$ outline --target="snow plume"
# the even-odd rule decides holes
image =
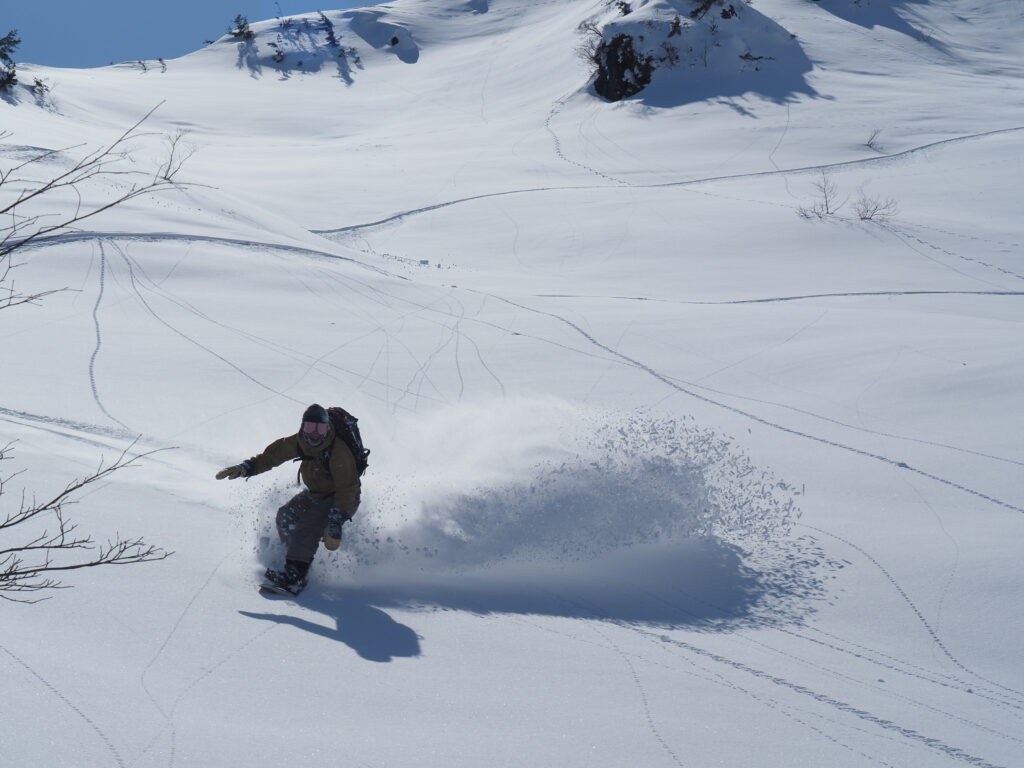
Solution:
[[[746,565],[752,552],[777,554],[794,543],[785,538],[797,514],[790,487],[755,467],[724,438],[683,418],[593,412],[559,401],[507,401],[445,408],[400,429],[401,445],[385,449],[366,478],[364,502],[339,558],[327,558],[321,577],[364,592],[369,599],[453,606],[472,610],[609,615],[624,618],[679,622],[682,608],[636,604],[637,587],[661,594],[671,585],[674,600],[698,600],[683,612],[704,622],[749,616],[750,607],[769,593],[807,594],[811,577],[781,588]],[[631,592],[616,599],[615,591],[627,585]],[[696,597],[680,596],[687,584]]]
[[[425,567],[471,567],[505,561],[580,561],[636,545],[677,543],[689,537],[715,536],[741,544],[765,540],[787,530],[795,509],[788,487],[754,466],[725,439],[683,418],[584,412],[567,404],[549,401],[541,403],[521,402],[445,410],[434,415],[412,440],[414,454],[405,459],[412,471],[399,472],[395,478],[368,479],[368,515],[375,524],[354,554],[358,564],[371,564],[396,558],[422,559]]]
[[[622,619],[705,628],[794,620],[806,613],[810,597],[821,597],[823,573],[831,567],[812,542],[788,536],[798,515],[792,488],[756,466],[728,439],[694,423],[693,419],[648,413],[625,414],[590,410],[559,399],[518,399],[445,407],[426,415],[397,417],[391,442],[367,417],[361,424],[367,444],[374,448],[358,518],[346,527],[344,548],[336,554],[319,553],[312,582],[327,586],[324,596],[347,594],[377,605],[417,605],[483,612],[533,613]],[[274,531],[275,508],[297,490],[294,484],[283,481],[254,500],[261,511],[252,524],[260,567],[279,563],[284,554]]]

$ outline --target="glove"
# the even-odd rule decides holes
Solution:
[[[239,464],[223,469],[216,474],[216,479],[236,479],[240,477],[248,477],[251,473],[252,466],[250,462],[246,461]]]
[[[329,511],[329,519],[338,519],[342,522],[347,522],[351,521],[354,515],[355,511],[345,512],[336,507],[332,507]]]
[[[326,549],[333,551],[339,548],[342,542],[343,528],[344,523],[351,519],[352,513],[346,513],[336,507],[331,507],[327,516],[323,537],[324,544]]]

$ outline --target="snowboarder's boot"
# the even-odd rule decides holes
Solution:
[[[329,512],[327,518],[327,523],[323,535],[323,540],[325,548],[332,551],[337,550],[341,545],[343,536],[342,529],[346,520],[341,511],[336,508],[332,508]]]
[[[265,581],[260,588],[280,594],[298,595],[307,585],[306,571],[308,571],[308,564],[291,561],[287,561],[285,567],[280,570],[268,568],[265,573]]]

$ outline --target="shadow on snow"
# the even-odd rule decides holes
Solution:
[[[823,594],[823,580],[818,570],[824,559],[808,540],[796,541],[770,558],[748,556],[741,549],[709,536],[670,545],[643,545],[608,553],[587,562],[515,561],[455,572],[377,568],[357,575],[358,586],[338,585],[337,590],[348,597],[380,608],[449,609],[484,615],[513,614],[631,622],[688,628],[697,631],[717,632],[800,621],[810,610],[809,605]]]
[[[288,625],[345,644],[367,661],[382,662],[421,655],[419,634],[386,612],[397,610],[406,614],[452,609],[481,616],[503,614],[633,623],[713,633],[802,622],[825,593],[824,580],[833,568],[812,539],[789,540],[769,554],[752,555],[712,537],[697,538],[669,546],[649,545],[608,553],[590,561],[563,563],[523,560],[452,572],[444,568],[429,570],[396,563],[358,571],[354,579],[321,572],[296,602],[304,608],[328,616],[331,626],[294,615],[240,611],[246,617]]]
[[[929,4],[930,0],[867,0],[854,4],[847,0],[817,0],[818,6],[837,17],[867,29],[878,27],[887,28],[911,38],[928,44],[945,54],[949,54],[948,48],[923,30],[916,28],[902,15],[897,12],[901,6],[909,6],[915,4]]]
[[[298,597],[296,601],[304,607],[325,614],[334,624],[333,628],[293,615],[239,611],[242,615],[255,619],[286,625],[345,644],[365,660],[383,663],[391,662],[396,658],[415,657],[421,654],[419,638],[412,629],[396,621],[386,613],[357,596],[341,593],[334,595],[317,594],[311,590]]]

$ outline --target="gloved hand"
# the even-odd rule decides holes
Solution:
[[[348,522],[353,518],[355,511],[345,512],[336,507],[332,507],[329,511],[329,519],[336,519],[342,522]]]
[[[247,461],[240,464],[223,469],[216,474],[216,479],[236,479],[240,477],[248,477],[251,473],[251,464]]]
[[[353,513],[346,513],[336,507],[332,507],[328,512],[323,537],[325,548],[331,552],[339,548],[342,542],[344,523],[351,519]]]

